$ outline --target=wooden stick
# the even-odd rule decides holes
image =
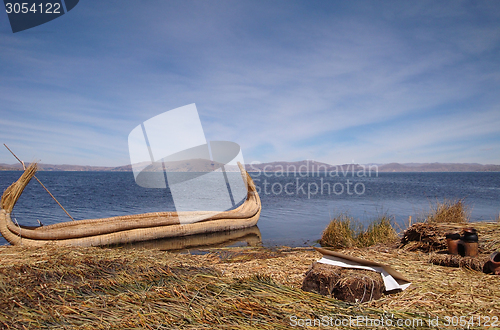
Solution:
[[[39,179],[35,176],[34,177],[38,182],[56,202],[66,214],[70,217],[72,221],[76,221],[74,219],[65,209],[50,192]],[[9,147],[5,144],[4,145],[10,152],[22,165],[24,170],[26,170],[26,167],[23,161],[18,158]]]
[[[65,209],[57,200],[44,185],[35,175],[34,177],[39,183],[47,192],[56,202],[66,214],[70,217],[72,221],[76,221],[74,219]]]

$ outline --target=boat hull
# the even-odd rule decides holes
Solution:
[[[131,229],[112,233],[77,238],[63,239],[32,239],[23,237],[21,228],[21,236],[15,234],[7,228],[7,223],[12,222],[10,214],[5,212],[5,210],[0,210],[0,231],[6,240],[13,245],[36,246],[42,246],[48,244],[71,246],[99,246],[117,244],[122,244],[166,238],[176,237],[224,231],[235,230],[251,227],[257,224],[260,214],[260,209],[253,217],[242,219],[228,219],[212,220],[187,224],[182,224]]]

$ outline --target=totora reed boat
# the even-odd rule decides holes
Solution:
[[[72,221],[36,227],[19,225],[11,220],[11,213],[15,204],[26,186],[35,175],[37,168],[37,163],[32,163],[24,172],[18,180],[6,189],[2,196],[0,204],[0,232],[6,240],[13,245],[40,246],[47,244],[74,246],[98,246],[146,241],[155,239],[193,235],[248,228],[257,224],[261,210],[261,202],[253,181],[242,165],[238,164],[247,185],[247,196],[245,201],[238,207],[232,210],[217,213],[210,211],[174,212],[160,212],[104,218]],[[183,219],[192,216],[198,220],[192,223],[180,223],[179,214]]]

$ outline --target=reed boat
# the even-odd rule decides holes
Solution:
[[[13,245],[34,246],[42,246],[48,244],[70,246],[99,246],[131,243],[165,238],[204,234],[248,228],[256,225],[261,213],[261,202],[254,183],[252,179],[241,164],[238,164],[242,175],[247,185],[247,195],[245,200],[241,205],[234,209],[217,213],[212,211],[170,212],[159,212],[95,219],[77,220],[42,226],[24,226],[13,222],[11,215],[14,206],[27,185],[35,175],[37,168],[37,163],[32,163],[24,172],[19,179],[6,189],[2,196],[0,204],[0,232],[6,240]],[[178,221],[181,216],[183,220],[190,217],[197,218],[196,222],[188,223]]]

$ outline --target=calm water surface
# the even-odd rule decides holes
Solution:
[[[365,223],[382,213],[386,213],[394,217],[396,223],[403,229],[409,217],[423,217],[437,200],[465,198],[465,204],[470,208],[472,221],[486,221],[496,219],[500,211],[500,172],[484,172],[479,173],[377,173],[364,177],[350,174],[331,177],[322,173],[277,176],[273,174],[251,173],[260,192],[263,207],[258,226],[262,235],[263,244],[267,246],[279,245],[300,246],[312,244],[317,240],[332,217],[340,212],[347,212]],[[171,195],[167,189],[147,189],[136,186],[132,173],[126,172],[40,172],[36,175],[50,190],[75,219],[86,219],[160,211],[175,211]],[[38,225],[37,218],[45,225],[70,220],[34,179],[28,186],[15,207],[13,213],[19,224]],[[0,171],[0,187],[2,191],[20,176],[22,172]],[[8,244],[1,236],[0,244]]]

